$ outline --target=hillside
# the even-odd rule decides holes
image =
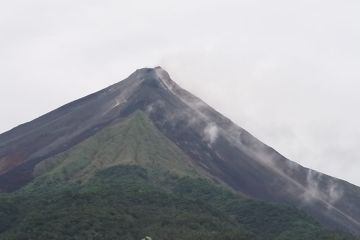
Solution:
[[[291,207],[269,204],[244,198],[204,179],[178,176],[150,170],[134,165],[118,165],[98,172],[84,184],[72,183],[59,181],[45,184],[42,180],[29,185],[24,189],[14,194],[0,196],[0,203],[1,215],[0,239],[14,240],[43,239],[124,239],[128,240],[139,239],[149,235],[153,239],[218,239],[253,239],[282,239],[355,239],[348,235],[340,233],[333,233],[325,229],[305,214]]]
[[[109,209],[100,210],[99,206],[120,210],[124,208],[141,210],[151,208],[150,214],[163,217],[156,220],[159,225],[164,219],[160,209],[145,203],[141,206],[129,206],[134,199],[130,195],[126,205],[116,205],[112,200],[124,197],[117,189],[123,189],[117,178],[105,180],[112,188],[96,186],[108,170],[117,176],[112,170],[132,166],[147,172],[146,185],[169,200],[167,204],[154,201],[154,205],[171,204],[179,215],[172,215],[175,221],[187,207],[177,204],[188,200],[186,196],[177,193],[174,188],[181,179],[191,179],[191,186],[201,179],[200,189],[195,190],[201,192],[203,180],[209,184],[209,197],[205,202],[196,195],[189,199],[209,208],[209,212],[203,210],[207,220],[199,223],[204,229],[204,236],[211,233],[206,221],[220,221],[220,215],[215,217],[209,214],[218,211],[230,221],[216,233],[223,234],[226,229],[236,230],[264,239],[288,239],[294,235],[310,234],[308,239],[328,235],[327,239],[334,238],[327,229],[360,235],[360,187],[304,167],[287,159],[270,147],[260,141],[174,82],[165,70],[159,67],[140,69],[124,80],[98,92],[73,102],[0,135],[0,191],[2,195],[1,220],[6,231],[1,235],[4,240],[11,236],[19,237],[43,226],[45,232],[59,228],[66,232],[67,216],[79,203],[69,196],[81,196],[85,192],[90,194],[88,201],[73,217],[80,227],[85,223],[81,220],[85,212],[96,215],[106,214],[105,219],[112,219],[112,215],[107,215]],[[259,207],[260,217],[247,225],[246,220],[237,222],[233,219],[252,218],[254,206]],[[227,197],[218,202],[212,192],[217,192],[220,188]],[[142,187],[135,183],[140,180],[134,172],[135,185],[130,189],[142,192]],[[272,225],[284,217],[287,223],[282,227]],[[45,220],[51,211],[61,220]],[[194,218],[198,215],[194,206],[188,213]],[[185,225],[183,230],[178,223],[177,229],[185,233],[191,232]],[[29,217],[36,216],[39,220],[24,221]],[[151,199],[152,190],[149,196],[143,194],[143,200]],[[236,207],[241,208],[241,216],[236,215]],[[232,201],[236,202],[234,208],[228,209]],[[146,215],[138,213],[140,219],[146,219]],[[41,210],[41,206],[46,206],[47,214]],[[11,225],[8,219],[15,219]],[[53,222],[60,226],[50,226]],[[146,223],[141,229],[149,227]],[[164,231],[169,228],[158,228]],[[34,212],[29,209],[39,209]],[[117,228],[122,228],[114,223]]]

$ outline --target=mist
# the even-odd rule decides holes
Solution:
[[[263,0],[187,1],[121,1],[107,0],[99,2],[93,1],[70,1],[19,0],[0,3],[0,64],[0,107],[2,111],[0,122],[0,132],[6,131],[20,124],[31,120],[64,104],[117,82],[125,78],[138,68],[161,65],[179,85],[196,95],[240,126],[293,161],[322,172],[360,185],[359,171],[360,167],[360,115],[357,109],[360,102],[359,84],[360,40],[360,3],[356,1],[311,1],[291,2],[283,0],[267,1]],[[216,140],[217,130],[211,123],[204,131],[205,138],[210,142]],[[338,195],[335,187],[329,194]]]

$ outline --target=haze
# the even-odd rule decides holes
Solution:
[[[360,2],[355,0],[339,1],[326,0],[310,1],[261,0],[175,1],[117,1],[113,0],[97,1],[34,1],[17,0],[0,3],[0,106],[2,114],[0,121],[0,133],[33,119],[64,104],[124,79],[137,68],[160,65],[167,70],[176,82],[205,101],[238,124],[289,158],[303,165],[360,185],[360,132],[359,95],[360,31]]]

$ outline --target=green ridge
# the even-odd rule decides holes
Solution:
[[[46,176],[47,181],[64,180],[85,180],[94,175],[96,171],[120,164],[130,164],[139,165],[151,169],[160,169],[167,172],[172,172],[178,175],[197,175],[187,156],[174,144],[165,137],[151,122],[143,112],[138,111],[126,119],[103,130],[67,151],[41,162],[35,167],[34,176]]]
[[[328,231],[301,211],[291,207],[266,203],[245,198],[206,178],[197,173],[187,156],[155,127],[143,112],[136,112],[131,116],[101,131],[65,152],[61,153],[38,164],[34,173],[37,177],[29,184],[16,192],[8,194],[0,194],[0,240],[117,240],[139,240],[149,236],[154,240],[304,240],[354,240],[353,236]]]

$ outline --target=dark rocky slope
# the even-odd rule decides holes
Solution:
[[[265,145],[203,102],[180,87],[170,79],[169,75],[161,68],[139,69],[126,79],[110,87],[64,106],[39,118],[0,135],[0,190],[5,191],[13,191],[23,186],[35,177],[34,170],[42,162],[68,150],[97,133],[101,130],[126,119],[137,111],[143,112],[156,128],[184,154],[192,167],[200,174],[226,185],[244,195],[257,199],[278,203],[289,204],[305,211],[327,226],[341,229],[360,234],[360,188],[343,181],[303,167],[285,158],[273,149]]]

